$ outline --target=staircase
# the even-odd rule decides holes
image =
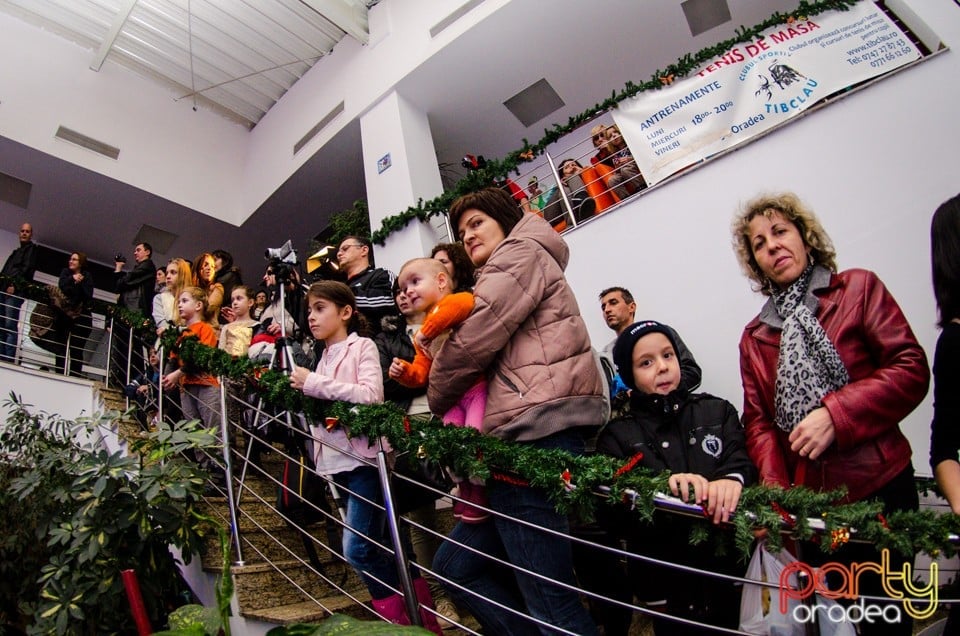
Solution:
[[[235,544],[231,543],[232,572],[241,616],[279,625],[300,622],[316,622],[336,612],[367,620],[376,618],[369,606],[370,597],[366,587],[350,566],[335,552],[340,550],[340,530],[335,522],[324,520],[304,528],[312,538],[319,564],[311,564],[301,534],[275,510],[279,484],[270,477],[282,474],[282,458],[277,452],[267,452],[262,461],[264,474],[251,466],[240,494],[238,519],[243,561],[238,563]],[[218,537],[210,536],[201,557],[204,571],[216,574],[220,573],[221,557]],[[229,507],[225,496],[205,497],[206,512],[229,527]],[[327,524],[332,524],[330,534],[327,530]],[[331,501],[330,510],[337,510]]]

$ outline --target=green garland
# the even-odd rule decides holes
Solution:
[[[479,190],[512,173],[519,174],[519,166],[544,153],[547,147],[604,112],[616,108],[619,103],[647,91],[658,90],[697,70],[705,63],[721,56],[737,45],[754,40],[767,29],[828,11],[846,11],[859,0],[826,0],[812,1],[802,0],[797,8],[788,14],[777,12],[764,21],[750,28],[741,26],[736,31],[736,36],[701,50],[695,54],[686,54],[664,69],[657,69],[649,80],[637,84],[628,81],[620,92],[613,91],[609,97],[578,114],[570,117],[565,125],[555,124],[549,129],[544,129],[543,138],[531,145],[525,137],[522,148],[512,152],[501,160],[489,160],[483,168],[470,172],[450,190],[429,201],[419,199],[417,205],[382,220],[380,228],[371,234],[371,241],[383,245],[389,235],[402,229],[415,219],[424,222],[447,211],[454,200],[465,194]]]
[[[652,520],[654,511],[653,494],[668,492],[667,473],[653,474],[626,462],[602,455],[575,456],[560,450],[543,450],[481,434],[469,427],[445,426],[438,418],[408,416],[398,407],[390,403],[360,405],[312,399],[291,387],[287,375],[260,367],[247,359],[235,359],[221,350],[203,345],[193,335],[181,339],[175,330],[168,330],[161,339],[164,349],[175,352],[185,363],[211,374],[246,382],[270,404],[294,412],[302,412],[310,419],[345,427],[350,437],[386,438],[397,453],[432,459],[460,474],[532,485],[547,491],[559,510],[589,517],[601,501],[613,504],[629,503],[641,520]],[[957,549],[948,536],[960,534],[960,516],[929,511],[892,513],[884,519],[879,501],[866,501],[838,505],[844,491],[821,493],[802,487],[786,489],[764,486],[745,487],[732,523],[734,543],[742,555],[749,556],[755,529],[768,529],[768,543],[775,549],[782,545],[782,530],[786,524],[789,534],[799,539],[817,539],[808,519],[822,519],[827,527],[819,537],[821,548],[828,553],[839,548],[849,539],[849,529],[856,528],[856,537],[908,555],[923,551],[933,556],[953,556]],[[699,541],[710,535],[710,525],[706,521],[695,527],[692,539]],[[919,483],[924,492],[935,487],[930,481]],[[608,494],[600,495],[601,487],[609,488]]]

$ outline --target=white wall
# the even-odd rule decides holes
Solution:
[[[428,29],[466,2],[437,2],[433,0],[405,0],[380,3],[370,9],[370,43],[364,47],[351,38],[344,39],[334,49],[333,53],[319,61],[278,101],[251,133],[248,162],[244,172],[244,207],[252,212],[293,172],[346,125],[375,105],[405,76],[464,32],[506,4],[510,0],[488,0],[432,39]],[[342,100],[345,110],[294,156],[292,150],[295,144]]]
[[[393,89],[397,82],[476,23],[495,12],[510,0],[488,0],[433,39],[428,29],[466,1],[405,0],[401,3],[382,3],[370,9],[370,44],[363,46],[351,37],[343,40],[330,55],[320,60],[285,94],[251,132],[200,106],[194,113],[191,99],[173,100],[182,94],[139,76],[116,63],[105,63],[99,73],[88,69],[95,52],[6,14],[0,14],[0,59],[17,61],[0,66],[0,135],[129,184],[224,221],[240,225],[327,141]],[[122,149],[117,162],[53,137],[60,124]],[[294,157],[293,146],[342,100],[345,110]]]
[[[75,420],[79,417],[91,417],[97,407],[93,385],[90,381],[61,377],[34,371],[5,363],[0,363],[0,385],[2,392],[0,396],[0,425],[5,424],[9,411],[4,405],[12,392],[21,398],[23,404],[32,405],[27,409],[34,414],[43,411],[50,414],[57,414],[66,419]]]
[[[900,303],[922,346],[931,358],[938,333],[930,280],[929,224],[936,206],[959,191],[956,150],[960,145],[960,129],[956,122],[956,104],[960,91],[951,79],[960,76],[960,61],[952,50],[810,115],[758,141],[660,187],[566,235],[573,256],[567,272],[595,344],[600,347],[614,336],[601,319],[597,294],[604,287],[621,284],[632,290],[638,302],[637,318],[659,319],[675,327],[694,353],[705,374],[702,389],[742,406],[737,347],[743,326],[757,313],[765,298],[751,292],[731,249],[730,222],[739,205],[761,191],[794,190],[815,210],[836,245],[839,268],[862,267],[876,271]],[[929,475],[928,458],[931,394],[902,425],[914,448],[914,467]],[[947,1],[918,6],[948,45],[960,47],[960,14]]]

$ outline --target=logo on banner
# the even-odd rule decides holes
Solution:
[[[781,51],[768,51],[761,54],[752,62],[747,64],[740,76],[740,80],[756,82],[754,96],[764,101],[764,114],[786,114],[803,109],[808,101],[815,101],[814,94],[818,84],[817,80],[804,74],[789,64],[791,55]]]

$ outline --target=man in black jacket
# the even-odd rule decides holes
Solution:
[[[366,335],[372,336],[381,331],[381,319],[385,316],[397,315],[396,307],[392,293],[393,283],[396,277],[392,272],[380,268],[376,268],[371,264],[372,254],[372,242],[367,238],[351,235],[341,241],[337,254],[339,268],[346,278],[346,283],[354,293],[358,312],[366,319],[371,333]]]
[[[136,264],[131,272],[122,272],[125,261],[119,260],[115,262],[115,291],[121,295],[117,303],[132,311],[137,311],[147,317],[151,316],[156,272],[156,267],[151,259],[152,253],[152,248],[149,243],[144,242],[137,244],[134,250],[134,256]]]
[[[152,317],[152,312],[156,267],[151,259],[152,249],[149,243],[143,242],[137,244],[134,250],[134,257],[136,264],[130,272],[123,272],[124,260],[115,260],[115,291],[119,293],[118,304],[131,311],[139,312],[145,317]],[[115,372],[113,380],[120,386],[125,386],[130,379],[126,377],[124,369],[141,367],[144,359],[143,343],[139,337],[134,338],[133,347],[130,349],[130,325],[123,325],[113,331],[112,359],[111,363]]]
[[[19,247],[12,252],[6,261],[0,274],[6,277],[0,290],[0,361],[14,362],[18,337],[17,327],[20,310],[23,300],[22,295],[15,295],[19,291],[16,287],[17,279],[32,281],[35,273],[37,256],[36,244],[32,242],[32,225],[24,222],[19,229]]]

